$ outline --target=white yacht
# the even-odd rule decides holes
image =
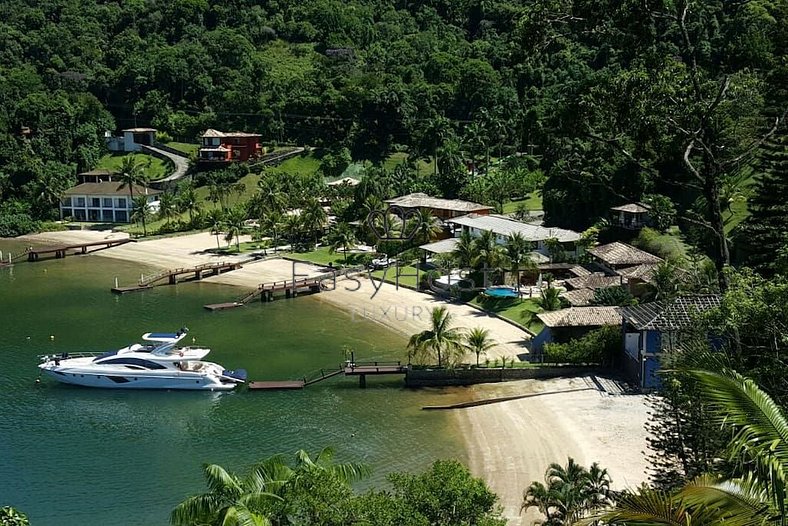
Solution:
[[[185,337],[188,330],[182,329],[176,333],[146,333],[141,338],[147,343],[130,345],[119,350],[103,353],[68,353],[40,356],[39,369],[59,382],[92,387],[138,389],[208,390],[212,391],[231,390],[246,380],[246,370],[227,370],[215,363],[202,361],[211,349],[198,347],[178,347],[177,343]]]

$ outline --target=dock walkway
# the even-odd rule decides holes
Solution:
[[[248,386],[250,390],[285,390],[300,389],[339,375],[359,377],[359,387],[366,388],[366,376],[389,375],[405,375],[409,369],[409,365],[404,365],[399,362],[359,362],[347,361],[336,369],[326,371],[321,369],[319,377],[310,379],[283,381],[258,381],[250,382]]]
[[[243,267],[240,262],[217,262],[215,263],[207,263],[191,267],[185,267],[165,270],[147,277],[142,277],[136,285],[127,286],[123,287],[117,286],[111,289],[113,293],[121,294],[149,289],[155,286],[167,284],[172,285],[178,283],[178,277],[193,274],[192,280],[200,280],[206,275],[216,275],[238,269]]]
[[[126,237],[121,239],[111,239],[53,247],[35,248],[31,247],[26,252],[28,261],[32,262],[39,261],[43,255],[54,255],[55,258],[61,259],[66,257],[68,251],[75,250],[74,254],[84,254],[118,246],[134,241]],[[88,251],[89,248],[95,248],[95,250]]]

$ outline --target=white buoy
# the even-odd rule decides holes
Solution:
[[[50,335],[50,340],[54,340],[55,338],[55,336],[54,335]]]

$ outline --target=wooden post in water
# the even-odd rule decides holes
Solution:
[[[114,283],[116,290],[119,286],[118,277],[116,276],[114,279]]]

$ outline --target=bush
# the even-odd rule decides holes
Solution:
[[[684,247],[680,239],[673,235],[667,234],[661,234],[655,230],[650,228],[643,228],[639,234],[632,242],[633,245],[643,250],[656,255],[666,260],[677,261],[684,259],[685,253]]]
[[[163,144],[166,144],[173,141],[172,136],[168,133],[164,131],[157,131],[155,137],[156,141]]]
[[[38,226],[37,230],[41,232],[51,232],[64,231],[69,229],[65,224],[59,222],[53,221],[43,221]]]
[[[14,213],[16,214],[0,215],[0,237],[14,237],[31,233],[37,231],[40,226],[38,222],[32,219],[30,215],[22,213]]]
[[[620,326],[607,326],[592,331],[578,339],[574,339],[566,343],[547,343],[544,347],[544,361],[548,363],[570,363],[574,364],[591,363],[606,365],[610,364],[614,355],[618,352],[621,347],[622,336]]]

